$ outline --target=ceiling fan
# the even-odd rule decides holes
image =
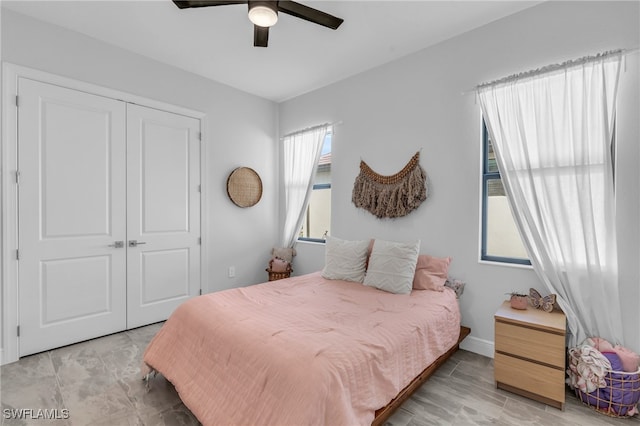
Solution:
[[[248,4],[248,16],[250,20],[254,25],[254,46],[259,47],[267,47],[268,43],[269,28],[277,22],[278,18],[278,11],[322,26],[336,30],[344,20],[321,11],[290,0],[268,1],[236,0],[173,0],[179,9],[240,4]]]

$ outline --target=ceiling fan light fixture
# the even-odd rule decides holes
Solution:
[[[249,10],[248,15],[251,22],[256,25],[262,27],[271,27],[277,22],[278,16],[276,6],[276,2],[272,1],[251,1],[249,4]]]

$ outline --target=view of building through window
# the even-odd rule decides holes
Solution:
[[[484,162],[483,171],[483,217],[482,248],[481,259],[513,263],[530,264],[526,250],[518,231],[510,209],[497,165],[493,148],[489,134],[483,121]]]
[[[332,134],[328,132],[325,137],[320,157],[309,204],[299,236],[300,239],[314,241],[324,241],[329,234],[331,222],[331,152]]]

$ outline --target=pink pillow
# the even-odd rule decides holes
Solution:
[[[367,250],[367,256],[365,264],[365,270],[368,269],[368,266],[371,255],[375,241],[375,239],[370,239],[370,241]]]
[[[413,283],[413,289],[424,290],[444,291],[444,284],[448,276],[448,269],[451,262],[451,257],[440,258],[427,255],[419,255],[418,258]]]
[[[271,272],[287,272],[289,266],[289,262],[286,261],[278,258],[275,258],[270,261],[270,266]]]

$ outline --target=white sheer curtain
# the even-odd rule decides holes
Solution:
[[[294,247],[308,206],[313,185],[313,181],[316,171],[325,136],[331,126],[326,124],[285,136],[283,140],[284,162],[285,217],[282,243],[282,247]]]
[[[574,346],[588,336],[599,336],[621,344],[622,328],[618,282],[612,147],[616,97],[622,52],[610,52],[605,54],[542,69],[477,87],[483,114],[494,146],[497,162],[513,215],[535,270],[544,283],[547,291],[558,295],[558,303],[567,316],[570,331],[569,344]]]

